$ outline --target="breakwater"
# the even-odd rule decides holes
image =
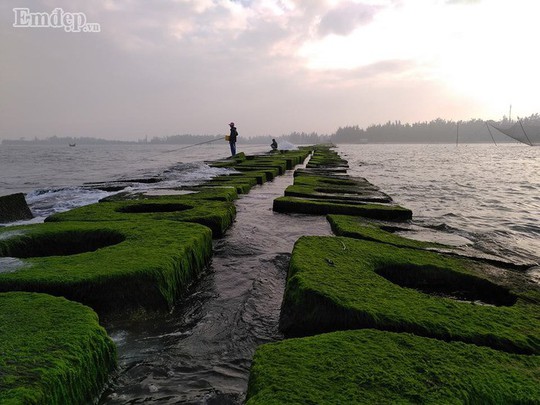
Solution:
[[[388,205],[384,208],[374,205],[373,200],[389,199],[363,179],[346,176],[348,163],[330,150],[315,151],[306,169],[298,172],[294,184],[285,190],[285,196],[274,200],[274,209],[283,212],[297,212],[326,215],[337,237],[304,236],[298,240],[291,256],[280,322],[286,340],[261,346],[254,356],[247,399],[247,404],[284,403],[532,403],[540,401],[540,349],[539,286],[526,272],[527,266],[513,265],[502,259],[487,258],[480,253],[435,243],[415,241],[396,234],[406,233],[407,225],[401,221],[411,214],[404,208]]]
[[[215,178],[199,187],[186,188],[160,196],[151,196],[127,194],[115,196],[96,204],[50,216],[44,224],[6,228],[2,230],[0,257],[10,258],[10,266],[0,274],[0,291],[27,291],[35,294],[58,295],[90,306],[105,320],[124,318],[147,320],[172,309],[179,298],[184,296],[193,282],[206,270],[212,256],[212,238],[219,238],[232,223],[236,214],[236,207],[232,201],[258,184],[263,184],[305,160],[310,150],[305,150],[256,157],[239,154],[235,158],[212,163],[220,167],[240,168],[235,174]],[[95,374],[102,379],[85,384],[77,384],[72,391],[61,388],[69,382],[62,379],[61,369],[54,366],[19,370],[17,350],[11,351],[7,362],[15,364],[9,385],[3,385],[1,393],[7,398],[22,402],[30,398],[40,398],[38,402],[47,403],[45,398],[53,398],[54,389],[63,393],[58,403],[84,403],[103,388],[103,371],[115,366],[116,350],[108,338],[101,342],[112,351],[104,365],[94,364],[96,372],[86,375],[86,370],[72,364],[70,368],[83,380],[91,381]],[[2,319],[2,332],[8,345],[25,344],[15,339],[21,333],[9,322],[7,311]],[[47,340],[39,345],[24,358],[37,357],[51,345],[56,344]],[[61,360],[66,357],[78,362],[77,354],[69,347],[55,355]],[[33,307],[21,310],[31,326]],[[103,328],[96,324],[88,326],[103,335]],[[87,349],[92,351],[97,342],[89,341]],[[7,302],[8,296],[0,293],[1,299]],[[62,333],[75,333],[69,327]],[[19,371],[28,379],[16,377]],[[28,390],[29,378],[33,381],[32,388]],[[50,377],[60,374],[56,381]],[[95,187],[108,187],[97,183]],[[54,329],[54,321],[48,327]]]
[[[391,377],[410,376],[415,367],[423,367],[432,375],[438,375],[436,364],[452,365],[469,356],[481,356],[467,342],[457,358],[444,363],[433,347],[445,353],[457,351],[456,346],[444,347],[447,337],[437,337],[434,346],[425,342],[439,331],[451,330],[453,323],[419,332],[427,321],[421,318],[415,325],[399,309],[410,304],[409,288],[427,296],[469,304],[512,308],[535,295],[504,283],[498,291],[502,273],[492,275],[493,283],[482,283],[486,276],[472,277],[468,268],[455,274],[442,271],[456,263],[444,261],[433,263],[434,258],[392,249],[406,246],[414,252],[429,249],[449,250],[442,246],[422,246],[392,233],[397,229],[404,230],[411,211],[391,203],[390,197],[362,179],[348,177],[346,164],[325,148],[320,148],[306,167],[295,173],[294,185],[286,188],[284,197],[277,198],[285,187],[280,178],[271,183],[272,192],[266,192],[268,186],[260,187],[231,204],[237,192],[243,193],[294,166],[293,162],[273,162],[266,155],[260,165],[243,156],[215,164],[236,169],[239,173],[212,181],[205,190],[196,189],[183,196],[151,198],[126,195],[109,199],[92,207],[53,216],[41,227],[48,236],[65,226],[85,223],[89,228],[84,231],[64,228],[62,244],[92,235],[91,225],[104,221],[119,224],[162,222],[170,234],[177,232],[171,223],[193,223],[193,228],[180,243],[194,248],[184,250],[188,262],[150,263],[151,254],[144,253],[133,260],[159,269],[138,281],[139,287],[128,285],[133,293],[114,298],[103,308],[99,309],[108,331],[117,343],[119,363],[115,380],[101,400],[105,403],[122,403],[148,401],[198,403],[237,403],[242,401],[252,352],[257,345],[284,337],[302,336],[340,329],[371,328],[377,331],[354,335],[333,335],[300,342],[286,338],[282,346],[263,345],[254,359],[249,401],[263,403],[281,398],[274,388],[268,393],[269,381],[281,381],[284,393],[292,384],[299,387],[298,402],[356,402],[353,389],[339,379],[351,375],[356,382],[373,375],[377,368],[357,370],[343,358],[349,356],[372,365],[362,354],[386,352],[389,358],[380,364],[390,365],[401,372]],[[280,302],[292,244],[308,230],[318,226],[321,231],[309,234],[328,234],[330,224],[324,217],[328,213],[335,232],[348,232],[348,238],[300,238],[293,252],[281,320],[281,333],[277,328]],[[527,336],[508,343],[501,339],[504,348],[489,349],[510,354],[512,362],[502,356],[495,361],[520,371],[523,367],[521,351],[527,350]],[[91,245],[95,252],[120,247],[128,238],[127,230],[110,231],[110,246]],[[416,380],[407,393],[411,402],[431,393]],[[455,297],[456,289],[447,292],[432,286],[449,285],[481,285]],[[271,215],[270,207],[274,197],[274,211],[294,211],[324,216]],[[303,382],[273,355],[279,355],[298,367]],[[431,360],[424,364],[406,363],[428,349]],[[314,368],[323,379],[314,384],[326,388],[323,392],[309,385]],[[351,235],[366,235],[373,244],[368,246],[351,241]],[[397,295],[397,299],[380,308],[376,290],[384,297]],[[120,276],[105,271],[87,285]],[[410,336],[391,335],[408,322]],[[525,377],[517,383],[520,392],[531,393]],[[363,307],[354,297],[367,296],[373,307]],[[135,317],[137,322],[128,327],[118,315]],[[280,245],[279,229],[287,229],[287,243]],[[194,285],[180,276],[187,272],[200,282]],[[342,399],[331,388],[348,386]],[[372,383],[372,395],[391,395],[379,389]],[[67,256],[91,253],[78,251],[80,243],[72,243],[76,247]],[[536,356],[527,356],[529,368],[534,369]],[[208,246],[209,239],[213,255],[194,246]],[[358,278],[360,263],[367,267],[366,273]],[[378,269],[381,260],[388,260],[389,268]],[[197,230],[199,225],[206,229],[196,242]],[[472,321],[460,333],[467,338]],[[209,201],[218,202],[210,209],[201,209]],[[38,235],[28,242],[45,241],[46,237]],[[393,396],[400,392],[399,387],[389,386]],[[426,279],[424,285],[411,284],[416,279]],[[107,268],[109,262],[105,259],[98,268]],[[20,229],[12,228],[11,241]],[[379,375],[370,379],[386,383]],[[456,393],[442,392],[443,399]],[[134,253],[141,248],[134,245],[129,250]],[[426,304],[421,298],[415,310]],[[445,277],[426,277],[441,272]],[[20,258],[22,265],[33,259]],[[324,357],[324,353],[332,353],[336,358]],[[167,257],[170,253],[166,251],[157,255]],[[380,278],[393,284],[391,289]]]

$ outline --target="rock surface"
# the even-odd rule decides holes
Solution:
[[[5,196],[0,196],[0,223],[11,222],[21,220],[32,219],[33,216],[27,204],[23,193],[18,193]]]

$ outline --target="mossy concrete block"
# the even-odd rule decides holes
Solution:
[[[247,157],[244,152],[240,152],[233,156],[228,158],[214,161],[206,162],[208,163],[210,167],[231,167],[246,160]]]
[[[226,175],[217,177],[209,181],[210,183],[217,182],[236,180],[243,180],[245,179],[249,181],[249,183],[253,184],[253,180],[255,180],[255,184],[261,185],[265,183],[267,179],[266,173],[262,171],[256,170],[252,170],[248,171],[240,171]]]
[[[321,200],[335,200],[352,203],[364,203],[369,202],[384,203],[388,203],[392,202],[391,197],[371,187],[349,186],[338,187],[321,184],[321,185],[307,185],[294,183],[294,185],[288,186],[284,192],[285,196],[307,198]]]
[[[127,201],[146,199],[157,199],[165,197],[175,197],[182,196],[182,198],[190,201],[195,200],[226,201],[230,202],[235,200],[238,198],[238,194],[233,187],[214,187],[195,186],[191,187],[182,187],[170,189],[155,189],[145,192],[122,192],[111,195],[99,200],[99,202],[104,202]]]
[[[537,285],[510,271],[498,270],[466,260],[442,256],[433,252],[396,247],[385,244],[340,237],[302,237],[296,243],[292,254],[280,322],[281,329],[288,335],[305,335],[347,329],[372,328],[391,331],[408,332],[449,341],[457,340],[519,353],[540,354],[540,289]]]
[[[209,186],[209,187],[218,185],[219,186],[231,186],[235,187],[238,194],[247,194],[257,183],[257,179],[253,177],[246,177],[224,176],[220,176],[215,178],[204,183],[204,186]]]
[[[394,333],[371,330],[360,330],[325,334],[308,338],[294,339],[259,346],[252,362],[246,405],[317,404],[540,404],[540,357],[509,354],[488,348],[457,342],[449,343],[402,333]]]
[[[45,222],[78,221],[138,221],[147,219],[158,220],[169,220],[198,223],[207,226],[212,230],[214,237],[221,237],[233,222],[236,214],[236,209],[234,203],[226,201],[217,201],[197,198],[190,195],[182,195],[178,196],[170,196],[146,198],[136,200],[104,202],[92,204],[49,216]]]
[[[33,216],[28,206],[23,193],[18,193],[4,196],[0,196],[0,223],[12,222],[22,220],[32,219]]]
[[[357,216],[341,215],[328,215],[327,218],[331,226],[333,233],[339,236],[342,236],[385,243],[399,247],[403,247],[423,249],[438,249],[436,248],[452,249],[451,246],[444,245],[437,243],[427,242],[414,240],[399,236],[387,230],[389,227],[384,225],[375,223]]]
[[[205,268],[212,254],[211,230],[203,225],[185,222],[140,220],[136,221],[96,222],[63,222],[11,227],[0,230],[0,258],[10,257],[19,259],[21,265],[0,273],[0,292],[15,291],[42,292],[80,302],[91,307],[99,313],[122,312],[141,309],[156,310],[168,310]]]
[[[412,219],[412,211],[397,205],[387,205],[372,203],[354,203],[350,201],[337,200],[322,200],[292,197],[279,197],[273,201],[273,210],[282,213],[299,213],[315,215],[340,214],[349,215],[355,215],[369,218],[392,221],[402,221]]]
[[[349,202],[353,203],[358,202],[367,202],[390,203],[392,199],[364,178],[347,176],[322,176],[314,174],[308,174],[304,173],[294,177],[294,184],[288,187],[285,191],[285,197],[296,197],[326,200],[337,200],[345,203]]]
[[[237,166],[236,165],[235,170],[243,172],[252,172],[252,171],[265,173],[267,181],[271,181],[276,177],[279,175],[279,169],[275,168],[262,168],[254,166]]]
[[[334,151],[328,149],[324,150],[315,150],[311,158],[308,162],[306,166],[308,168],[348,168],[348,162],[340,157],[338,153]]]
[[[116,347],[99,323],[96,315],[90,308],[64,299],[44,294],[18,293],[0,293],[0,404],[94,404],[116,363]]]
[[[273,168],[278,169],[278,174],[283,175],[287,169],[287,165],[285,161],[279,160],[270,159],[268,160],[257,160],[252,161],[248,160],[239,164],[235,166],[235,168],[242,167],[246,167],[255,168],[258,170],[264,170],[269,168]]]

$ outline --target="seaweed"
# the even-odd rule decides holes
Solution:
[[[366,329],[357,331],[338,332],[262,345],[258,347],[252,363],[246,404],[350,404],[355,403],[370,404],[411,403],[434,404],[527,404],[540,403],[540,357],[511,354],[475,345],[458,342],[448,343],[404,333],[392,333]]]
[[[458,340],[512,352],[530,354],[540,352],[540,293],[537,286],[530,285],[513,288],[512,284],[502,285],[483,271],[484,267],[468,260],[449,257],[426,251],[396,247],[386,244],[340,237],[302,237],[296,243],[292,254],[280,322],[281,329],[289,336],[304,335],[338,330],[367,328],[414,333],[447,341]]]
[[[82,404],[93,403],[101,391],[116,363],[116,349],[114,344],[100,325],[96,314],[90,308],[64,299],[44,294],[16,292],[18,293],[0,293],[0,404]]]
[[[92,222],[62,222],[12,227],[7,231],[0,228],[0,233],[17,231],[15,235],[0,241],[0,257],[19,257],[25,266],[15,271],[0,273],[0,292],[19,291],[42,292],[80,302],[90,306],[99,313],[126,312],[140,310],[168,310],[205,268],[210,259],[212,247],[210,230],[202,225],[169,221],[142,221]],[[95,240],[105,240],[106,235],[111,243],[96,245]]]

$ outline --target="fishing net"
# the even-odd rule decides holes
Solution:
[[[504,134],[520,142],[527,144],[531,146],[540,146],[540,125],[538,125],[527,123],[523,123],[520,121],[516,122],[515,124],[503,126],[494,122],[495,121],[491,121],[487,123],[492,127]]]

